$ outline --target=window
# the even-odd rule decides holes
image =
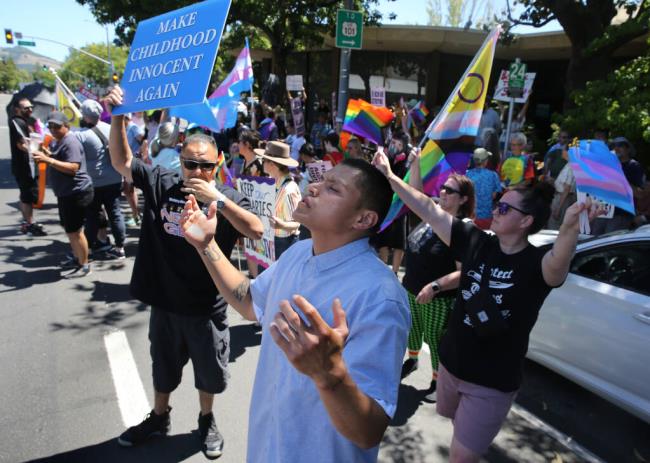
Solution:
[[[650,242],[637,242],[620,245],[615,245],[581,253],[574,258],[570,272],[595,280],[644,294],[650,295]]]

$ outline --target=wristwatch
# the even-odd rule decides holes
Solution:
[[[221,211],[225,206],[226,201],[227,197],[222,193],[220,191],[216,190],[217,194],[216,203],[217,207],[217,211]]]
[[[436,281],[434,281],[431,283],[432,289],[434,292],[435,293],[437,293],[441,291],[441,288],[438,282]]]

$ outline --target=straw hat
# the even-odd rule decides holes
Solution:
[[[260,149],[254,149],[254,152],[259,156],[263,158],[288,167],[296,167],[300,164],[290,156],[290,148],[288,144],[276,141],[268,141],[264,150]]]

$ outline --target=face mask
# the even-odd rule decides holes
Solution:
[[[393,156],[399,152],[399,150],[395,147],[396,146],[391,144],[388,149],[388,153]]]

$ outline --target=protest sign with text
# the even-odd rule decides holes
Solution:
[[[286,84],[287,90],[292,91],[302,91],[304,87],[303,82],[303,75],[286,75]]]
[[[383,87],[379,87],[375,88],[371,88],[371,104],[377,106],[386,106],[385,93],[386,95],[385,88]]]
[[[508,94],[509,71],[503,69],[498,80],[494,95],[494,100],[510,102],[511,98]],[[525,76],[523,96],[519,98],[515,98],[515,103],[525,103],[531,93],[536,73],[526,73]]]
[[[244,239],[245,251],[245,255],[266,269],[275,259],[274,242],[275,232],[268,219],[275,214],[275,179],[269,178],[247,176],[243,176],[237,179],[238,191],[248,198],[251,208],[250,210],[258,216],[262,222],[264,227],[263,239],[257,240]]]
[[[130,49],[124,74],[121,81],[121,86],[124,91],[124,103],[113,110],[114,115],[159,108],[196,104],[204,101],[221,37],[229,9],[231,0],[209,0],[189,6],[140,22]]]
[[[305,132],[305,125],[303,108],[302,104],[302,100],[300,97],[296,97],[291,100],[291,104],[292,120],[294,125],[296,136],[304,136]]]
[[[323,174],[329,170],[333,167],[330,161],[318,161],[316,162],[305,164],[312,182],[321,182],[323,179]]]

